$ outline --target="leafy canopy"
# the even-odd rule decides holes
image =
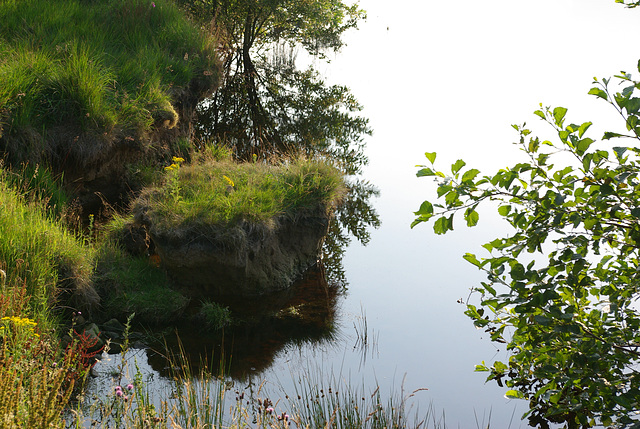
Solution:
[[[527,399],[531,409],[524,415],[536,427],[549,427],[549,422],[564,423],[568,428],[591,427],[597,424],[628,427],[639,422],[632,417],[640,408],[640,318],[637,302],[640,293],[640,148],[634,146],[640,138],[640,83],[624,72],[614,78],[624,87],[619,93],[611,91],[610,79],[596,80],[589,93],[608,102],[623,117],[626,133],[608,132],[598,142],[587,134],[592,122],[568,123],[566,108],[542,108],[534,113],[551,126],[558,137],[552,141],[538,138],[525,125],[513,127],[519,132],[519,145],[529,160],[486,176],[458,159],[446,173],[435,168],[436,153],[427,152],[428,165],[419,166],[418,177],[434,177],[437,182],[437,201],[424,201],[417,212],[412,226],[432,220],[435,234],[444,234],[453,229],[455,214],[461,214],[468,227],[479,222],[478,205],[490,201],[498,202],[498,212],[513,228],[513,234],[484,244],[490,255],[482,258],[468,252],[463,258],[487,273],[487,280],[473,290],[480,300],[480,306],[468,303],[466,313],[478,327],[489,333],[492,341],[506,344],[510,354],[507,362],[481,363],[475,370],[489,372],[488,379],[508,387],[507,397]]]

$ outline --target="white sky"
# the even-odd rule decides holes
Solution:
[[[639,9],[627,9],[611,0],[460,0],[456,1],[376,0],[360,0],[360,6],[368,12],[368,19],[358,29],[347,34],[347,46],[324,70],[332,81],[348,85],[364,106],[376,134],[368,144],[371,160],[370,179],[408,168],[414,174],[413,165],[424,162],[424,151],[438,151],[441,157],[452,161],[462,156],[484,172],[507,165],[509,157],[518,152],[511,144],[518,136],[509,125],[524,122],[539,125],[540,120],[532,114],[539,104],[568,107],[571,122],[593,121],[598,138],[604,128],[599,126],[600,117],[611,121],[616,115],[604,102],[587,94],[594,77],[609,77],[623,70],[637,74],[636,64],[640,55],[634,48],[640,38]]]

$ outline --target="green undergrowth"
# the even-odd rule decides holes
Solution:
[[[187,165],[179,158],[175,158],[174,163],[167,167],[167,177],[163,184],[150,188],[140,196],[133,211],[144,212],[156,233],[178,235],[184,232],[199,232],[206,233],[212,230],[229,228],[243,222],[266,225],[282,217],[294,218],[320,213],[326,215],[344,194],[345,190],[342,174],[336,169],[324,163],[300,158],[274,165],[260,162],[250,163],[237,163],[227,159]]]
[[[218,78],[218,66],[214,41],[200,32],[170,0],[121,0],[87,1],[75,0],[8,0],[0,2],[0,136],[2,145],[14,160],[40,159],[42,155],[57,156],[64,163],[70,156],[81,162],[96,156],[110,142],[119,138],[129,144],[138,144],[153,125],[173,128],[178,118],[173,104],[186,94],[198,97],[214,89]]]
[[[56,306],[60,298],[79,307],[90,308],[97,304],[98,298],[92,286],[92,280],[95,253],[92,248],[75,234],[68,231],[61,222],[52,219],[39,202],[31,202],[19,195],[6,179],[6,172],[1,172],[0,180],[0,268],[6,272],[6,285],[26,284],[26,294],[31,297],[29,305],[31,317],[35,317],[39,322],[44,323],[51,308]]]
[[[102,310],[105,315],[123,320],[134,313],[136,323],[165,325],[175,320],[182,314],[189,300],[175,290],[171,289],[169,280],[165,272],[157,267],[145,256],[130,256],[108,240],[103,243],[98,256],[99,261],[96,278],[96,287],[102,299]]]

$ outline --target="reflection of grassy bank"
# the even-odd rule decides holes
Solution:
[[[234,299],[221,301],[223,308],[230,309],[231,321],[223,330],[211,331],[184,318],[182,323],[175,324],[175,332],[166,332],[161,342],[151,344],[153,349],[167,349],[166,353],[159,354],[150,350],[148,354],[149,363],[160,375],[169,376],[165,354],[188,359],[190,367],[199,370],[201,366],[201,357],[206,355],[215,366],[220,362],[227,362],[225,374],[235,380],[245,380],[258,375],[269,368],[278,354],[289,347],[305,344],[313,344],[329,346],[336,338],[335,313],[340,291],[337,287],[328,285],[321,270],[317,267],[306,273],[305,277],[294,284],[290,290],[251,300]],[[197,320],[200,321],[200,315],[196,314]],[[188,353],[182,353],[183,347]]]

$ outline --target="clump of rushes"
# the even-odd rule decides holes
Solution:
[[[243,221],[258,224],[264,224],[280,217],[294,218],[323,209],[329,211],[344,195],[345,189],[342,174],[336,169],[322,162],[300,158],[275,165],[263,163],[238,163],[228,160],[191,165],[184,165],[168,172],[170,175],[164,185],[147,189],[138,200],[136,210],[145,210],[155,230],[169,234],[183,230],[208,232],[210,228],[217,229]],[[179,201],[173,197],[175,187],[179,187],[180,195]]]

